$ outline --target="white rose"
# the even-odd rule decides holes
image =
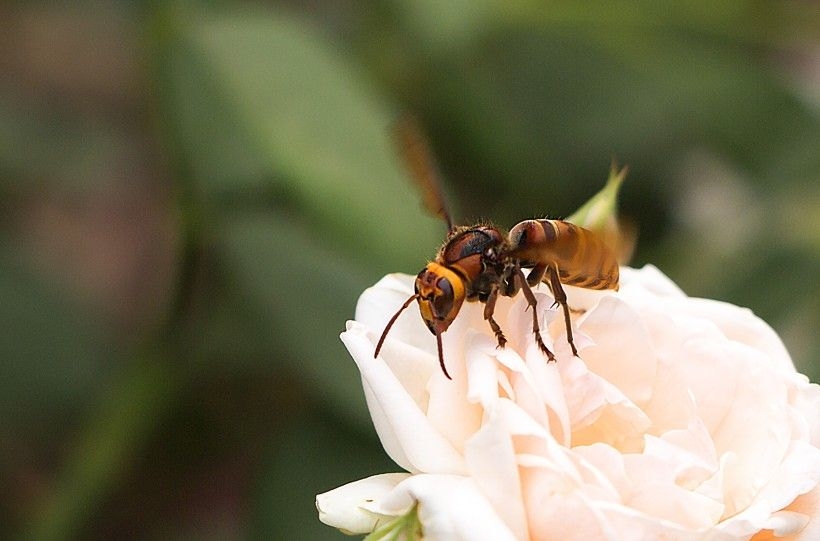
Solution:
[[[426,539],[534,539],[719,540],[784,538],[806,540],[820,539],[820,388],[797,373],[784,346],[772,329],[746,309],[716,301],[689,298],[653,266],[639,270],[623,268],[619,293],[602,293],[567,287],[579,357],[571,356],[564,327],[545,285],[535,288],[546,343],[558,360],[550,364],[534,344],[524,296],[499,299],[494,315],[510,340],[505,349],[498,349],[478,303],[467,303],[443,338],[445,362],[453,381],[447,379],[438,366],[435,341],[416,311],[408,308],[391,330],[379,358],[373,359],[374,345],[389,318],[413,292],[413,277],[391,274],[363,293],[353,320],[341,337],[360,369],[370,414],[385,450],[406,473],[374,476],[317,496],[322,521],[353,533],[366,533],[410,512],[416,512]]]

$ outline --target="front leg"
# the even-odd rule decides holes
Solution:
[[[498,298],[499,288],[498,284],[494,283],[492,286],[484,307],[484,319],[487,320],[496,337],[499,348],[503,348],[507,341],[502,330],[496,321],[494,320],[493,315],[497,298]]]

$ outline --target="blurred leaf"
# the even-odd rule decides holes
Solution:
[[[704,0],[643,0],[595,0],[591,1],[563,0],[550,3],[548,10],[540,1],[524,0],[513,3],[513,9],[504,10],[504,19],[509,22],[532,26],[568,28],[594,36],[602,30],[620,29],[658,32],[662,34],[678,31],[688,31],[707,38],[730,38],[749,44],[771,44],[816,38],[820,15],[809,5],[782,3],[764,3],[746,0],[725,0],[718,4]]]
[[[387,132],[392,117],[385,100],[377,94],[357,67],[332,51],[326,40],[299,20],[265,14],[207,16],[201,13],[179,12],[172,21],[179,35],[171,41],[159,69],[166,86],[165,105],[202,191],[214,202],[253,207],[265,202],[301,215],[329,244],[373,262],[383,269],[416,268],[422,253],[431,253],[443,229],[419,211],[418,196],[412,191],[394,159]]]
[[[778,198],[789,197],[798,199],[802,204],[807,196],[811,200],[817,200],[820,183],[820,152],[816,152],[820,145],[820,113],[813,111],[813,117],[816,121],[813,126],[798,132],[793,132],[788,144],[783,145],[774,151],[766,164],[764,177],[768,182],[767,186],[770,191],[776,193]],[[809,217],[814,218],[818,207],[814,206],[815,212]],[[820,230],[814,228],[815,235]]]
[[[441,126],[431,135],[463,134],[450,142],[463,148],[456,152],[442,153],[443,170],[461,169],[471,193],[483,195],[482,212],[489,208],[497,220],[504,222],[530,215],[562,216],[587,198],[597,186],[598,172],[613,154],[634,172],[626,190],[647,199],[667,196],[663,183],[692,149],[706,148],[759,175],[769,169],[777,156],[805,149],[794,158],[803,163],[816,156],[803,141],[817,141],[820,121],[767,60],[766,56],[721,37],[706,38],[684,24],[673,31],[662,27],[605,25],[579,29],[563,25],[538,24],[521,20],[518,27],[504,27],[485,34],[472,48],[435,60],[424,89],[415,99],[429,120],[437,119]],[[773,188],[801,182],[792,174],[761,185]],[[651,236],[662,230],[655,215]],[[651,208],[644,204],[636,209],[646,215]],[[652,206],[667,204],[662,199]]]
[[[265,539],[294,539],[305,540],[352,539],[335,529],[320,522],[315,505],[315,495],[361,478],[380,473],[402,471],[389,460],[375,438],[363,438],[361,433],[348,430],[328,416],[307,415],[293,420],[291,428],[271,449],[270,461],[259,484],[260,490],[256,512],[256,528],[252,538]]]
[[[813,253],[820,254],[820,164],[815,168],[807,168],[806,173],[817,171],[817,182],[812,182],[805,178],[802,189],[792,190],[783,197],[769,202],[772,212],[770,218],[771,234],[777,237],[779,243],[789,243]]]
[[[0,94],[0,190],[7,190],[19,194],[41,194],[45,187],[52,193],[68,193],[103,187],[119,177],[110,173],[123,167],[122,162],[132,158],[129,137],[120,127],[115,128],[76,113],[40,104],[34,105],[7,95]]]
[[[339,254],[321,246],[312,232],[281,217],[259,215],[238,218],[219,227],[218,243],[226,259],[227,269],[238,286],[237,295],[261,316],[253,327],[266,347],[271,365],[286,363],[292,371],[314,386],[323,398],[337,410],[363,427],[370,425],[370,418],[364,405],[358,369],[339,339],[346,320],[352,319],[359,294],[375,280],[372,271],[361,268]]]
[[[40,541],[59,540],[74,537],[88,519],[90,510],[97,508],[126,475],[133,461],[139,454],[159,420],[164,418],[177,391],[179,383],[166,355],[152,352],[144,355],[107,388],[81,437],[72,442],[72,452],[63,466],[53,491],[44,494],[33,520],[23,538]]]
[[[414,37],[414,45],[419,46],[433,54],[448,54],[455,49],[467,47],[490,26],[497,23],[497,18],[503,9],[502,3],[491,0],[461,0],[445,2],[438,2],[434,0],[418,0],[411,2],[392,0],[389,3],[399,19],[411,32]]]
[[[61,410],[67,404],[93,396],[93,390],[105,379],[116,364],[111,357],[105,358],[102,351],[106,345],[95,321],[78,305],[70,301],[67,295],[23,263],[20,254],[0,243],[0,326],[3,330],[0,348],[0,423],[23,423],[39,414]]]

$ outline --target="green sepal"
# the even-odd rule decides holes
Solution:
[[[400,516],[381,526],[364,538],[364,541],[418,541],[423,539],[423,532],[421,523],[419,519],[416,505],[405,514]]]
[[[618,219],[617,202],[618,193],[628,171],[628,167],[619,168],[613,160],[607,182],[603,189],[601,190],[569,217],[567,221],[599,233],[609,233],[613,228],[617,228]]]

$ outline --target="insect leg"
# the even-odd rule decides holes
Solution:
[[[533,332],[537,344],[540,350],[548,357],[548,361],[555,361],[554,355],[544,344],[541,336],[536,307],[537,305],[537,300],[522,271],[517,263],[513,271],[513,278],[521,289],[529,305],[532,309],[533,325]]]
[[[498,290],[498,285],[493,285],[490,292],[484,307],[484,319],[487,320],[496,337],[499,348],[503,348],[507,341],[500,327],[493,317],[494,310],[499,291]]]
[[[538,264],[533,267],[527,276],[526,280],[529,285],[533,287],[540,283],[544,277],[547,268],[547,264]]]
[[[548,271],[550,283],[550,287],[553,293],[556,303],[561,305],[563,310],[567,335],[567,340],[574,356],[578,356],[573,339],[569,307],[568,307],[566,294],[560,281],[558,269],[556,265],[550,265]]]
[[[534,287],[543,280],[547,268],[547,264],[539,264],[532,267],[526,277],[526,282],[529,286]],[[503,284],[503,295],[511,297],[515,295],[521,288],[515,276],[515,270],[513,269],[511,278],[506,279]],[[518,265],[520,266],[520,261]]]

